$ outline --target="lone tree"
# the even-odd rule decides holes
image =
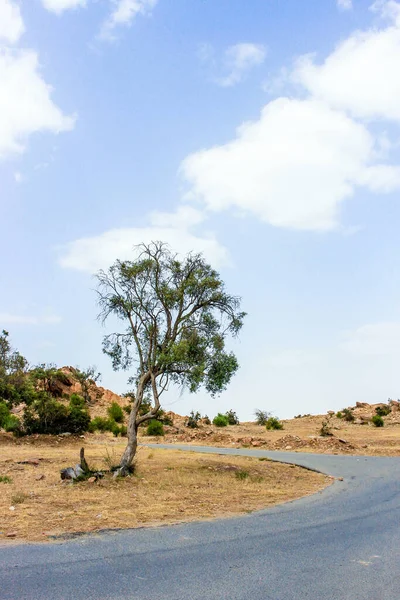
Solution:
[[[238,369],[238,363],[234,354],[225,350],[225,342],[228,335],[236,336],[242,326],[245,313],[240,311],[240,298],[227,294],[219,274],[206,263],[202,255],[190,253],[182,261],[162,242],[153,242],[148,245],[143,244],[138,247],[139,255],[136,261],[117,261],[106,271],[97,273],[99,302],[101,309],[99,316],[103,323],[112,314],[126,324],[125,331],[105,335],[103,342],[103,351],[111,357],[114,370],[127,370],[135,364],[136,372],[128,381],[136,387],[128,424],[128,442],[116,474],[124,476],[128,474],[137,448],[137,430],[141,424],[155,417],[160,408],[160,397],[172,382],[195,393],[202,385],[213,396],[225,390],[231,378]],[[140,410],[142,403],[149,394],[152,400],[149,410],[143,415]]]

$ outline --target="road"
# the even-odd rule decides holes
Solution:
[[[400,458],[335,456],[191,447],[191,450],[271,458],[306,466],[343,479],[316,495],[263,511],[237,518],[104,534],[51,544],[0,547],[0,599],[8,600],[251,600],[400,600]]]

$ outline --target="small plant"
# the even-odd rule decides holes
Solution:
[[[198,423],[201,418],[200,412],[196,412],[196,413],[192,410],[186,422],[185,421],[185,426],[191,428],[198,428]]]
[[[383,405],[375,408],[376,415],[383,417],[389,415],[391,412],[391,407],[387,405]]]
[[[155,419],[151,419],[153,420],[150,420],[147,426],[146,433],[147,436],[163,436],[164,434],[164,428],[162,423]]]
[[[256,418],[256,424],[263,426],[265,426],[271,416],[271,413],[267,411],[259,410],[261,409],[256,409],[254,413],[254,414]]]
[[[12,483],[12,479],[8,476],[0,476],[0,483],[6,483],[4,484],[11,483]]]
[[[114,471],[118,469],[119,465],[119,460],[114,449],[113,448],[110,452],[109,448],[106,448],[106,454],[103,458],[103,461],[109,471]]]
[[[109,418],[117,423],[122,423],[124,419],[124,415],[123,411],[121,407],[117,402],[114,402],[108,407],[107,412]]]
[[[333,436],[333,432],[332,434],[330,423],[329,420],[323,420],[321,426],[320,432],[320,436],[325,437]]]
[[[266,425],[266,429],[269,430],[281,430],[283,429],[283,425],[279,420],[279,419],[275,417],[271,417],[267,420]]]
[[[228,419],[228,424],[231,425],[239,425],[239,420],[237,416],[236,412],[231,409],[232,410],[227,411],[225,414]]]
[[[11,500],[12,505],[19,504],[23,503],[28,497],[24,492],[19,491],[12,495]]]
[[[343,419],[347,422],[354,422],[355,418],[352,409],[348,408],[346,408],[341,411],[343,415]]]
[[[113,426],[116,424],[113,420],[102,417],[96,417],[90,422],[89,427],[89,432],[93,433],[96,431],[104,432],[107,431],[112,431]]]
[[[249,476],[249,472],[245,470],[240,470],[235,472],[235,477],[239,480],[244,480],[248,478]]]
[[[336,417],[339,419],[343,419],[344,416],[342,412],[340,411],[339,410],[336,414]]]
[[[203,421],[205,425],[211,425],[211,421],[209,417],[207,416],[209,415],[205,415],[203,418]]]
[[[226,427],[228,424],[228,418],[227,416],[220,413],[218,413],[217,416],[215,416],[213,420],[213,424],[218,427]]]
[[[371,420],[374,426],[377,427],[383,427],[384,425],[384,421],[381,415],[374,415]]]
[[[127,415],[130,415],[132,409],[131,405],[125,405],[123,408],[123,409]]]

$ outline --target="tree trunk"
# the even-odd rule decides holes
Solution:
[[[137,450],[137,435],[138,425],[136,421],[138,412],[143,399],[145,379],[142,377],[138,384],[135,399],[129,418],[127,433],[128,442],[124,452],[118,469],[114,473],[114,477],[120,476],[124,477],[128,475]]]

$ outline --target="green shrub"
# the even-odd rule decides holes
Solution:
[[[328,420],[323,420],[321,426],[320,432],[320,436],[325,437],[332,436],[333,434],[331,430],[330,424]]]
[[[265,426],[271,416],[271,413],[267,411],[259,410],[261,409],[256,409],[254,413],[254,414],[256,418],[256,424],[263,426]]]
[[[267,421],[266,425],[266,429],[269,430],[281,430],[283,429],[283,425],[279,420],[279,419],[274,417],[270,417]]]
[[[217,416],[215,416],[213,420],[213,424],[218,427],[226,427],[228,424],[228,418],[227,416],[220,413],[218,413]]]
[[[3,428],[5,423],[10,416],[10,411],[6,403],[2,401],[0,401],[0,428]]]
[[[235,472],[235,477],[239,480],[244,480],[248,478],[249,476],[249,472],[245,470],[240,470]]]
[[[342,412],[340,411],[339,410],[336,414],[336,417],[340,419],[342,419],[344,416]]]
[[[0,483],[6,483],[4,484],[11,483],[12,483],[12,479],[8,476],[0,476]]]
[[[117,423],[122,423],[124,419],[124,416],[123,411],[121,407],[117,402],[113,402],[108,408],[107,411],[109,418]]]
[[[133,407],[129,404],[130,405],[125,405],[123,408],[123,409],[127,415],[130,415],[132,408]]]
[[[391,407],[387,405],[382,405],[384,406],[380,406],[376,407],[375,411],[377,416],[383,417],[389,415],[391,412]]]
[[[45,390],[37,393],[37,399],[29,406],[25,410],[23,420],[23,428],[26,434],[58,434],[67,432],[72,433],[81,433],[88,430],[90,421],[90,417],[85,405],[83,398],[75,394],[72,395],[68,407],[52,398]]]
[[[371,420],[374,426],[377,427],[383,427],[384,425],[384,421],[381,415],[374,415]]]
[[[236,413],[232,410],[230,410],[225,413],[225,414],[228,419],[228,424],[231,425],[239,425],[239,420]]]
[[[89,430],[92,434],[96,431],[104,432],[107,431],[112,431],[112,428],[115,423],[113,420],[102,417],[96,417],[91,421],[90,422],[89,426]]]
[[[197,411],[196,413],[192,410],[186,422],[185,421],[185,426],[191,428],[198,428],[198,423],[201,418],[201,414]]]
[[[21,423],[18,417],[12,414],[10,414],[5,420],[3,423],[3,427],[6,432],[10,432],[14,433],[15,436],[19,436],[22,432],[22,428]]]
[[[72,406],[69,410],[68,421],[68,431],[72,433],[82,433],[87,431],[89,427],[90,421],[90,416],[87,410],[80,408],[76,406]]]
[[[353,422],[355,419],[355,417],[352,411],[352,409],[348,408],[346,408],[342,410],[343,415],[343,419],[347,422]]]
[[[147,426],[146,433],[147,436],[163,436],[164,434],[164,428],[162,423],[155,419],[151,419],[153,420],[150,420]]]

